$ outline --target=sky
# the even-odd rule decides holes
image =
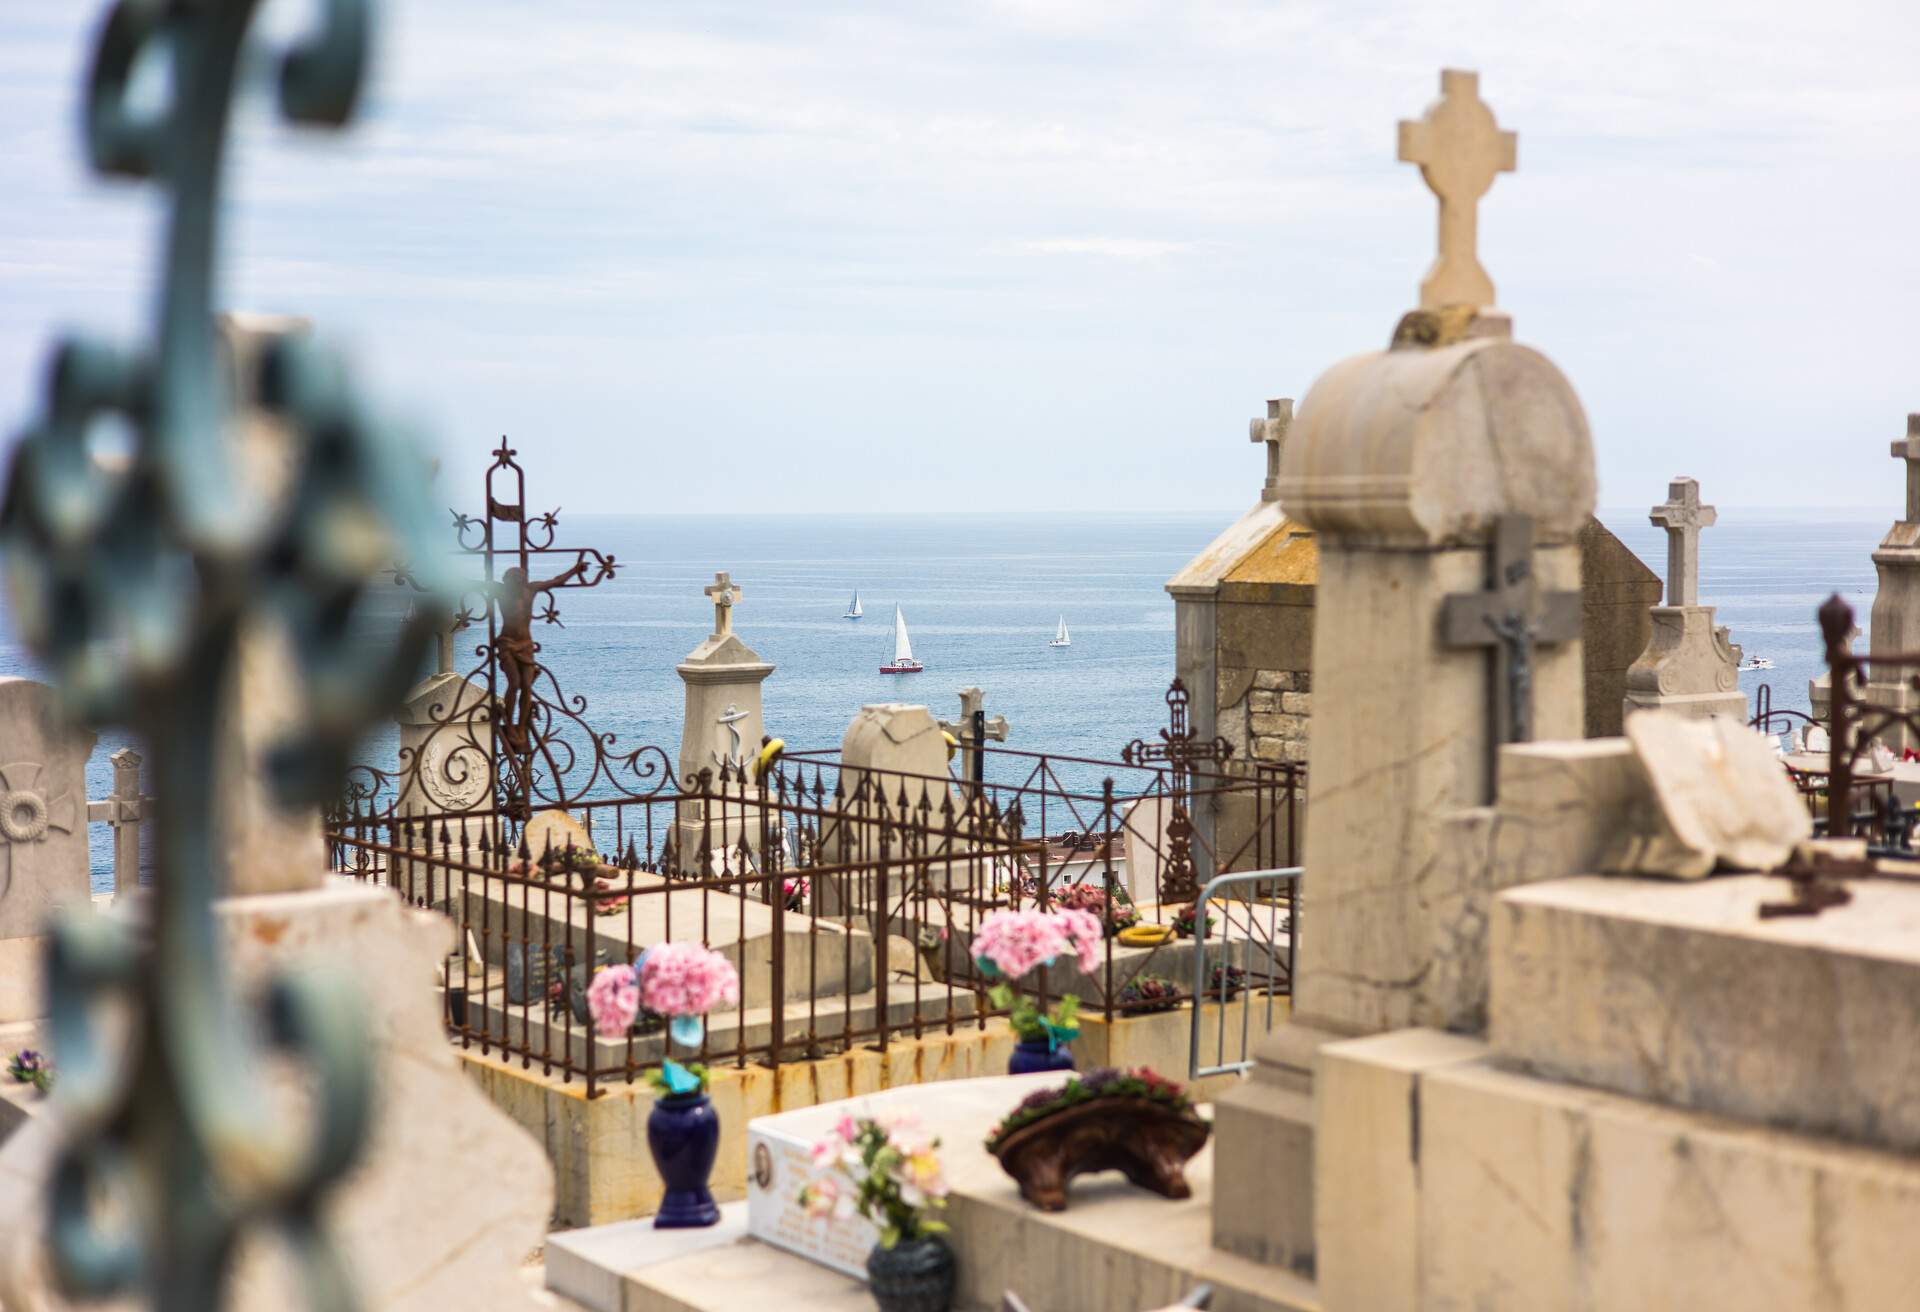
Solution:
[[[386,0],[369,103],[348,135],[296,133],[271,116],[262,62],[242,105],[228,193],[224,303],[232,308],[303,314],[353,353],[364,390],[431,441],[463,489],[505,433],[555,502],[582,513],[1239,510],[1256,498],[1265,465],[1246,421],[1347,355],[1384,346],[1434,253],[1435,204],[1412,166],[1395,162],[1395,125],[1435,99],[1441,67],[1473,68],[1502,126],[1519,132],[1519,172],[1500,177],[1480,208],[1480,252],[1520,338],[1554,358],[1583,398],[1595,436],[1602,505],[1652,505],[1684,473],[1718,506],[1901,506],[1902,469],[1887,453],[1920,402],[1920,79],[1920,8],[1907,0],[1378,3],[1374,0],[1013,0],[794,4],[613,0]],[[5,0],[0,58],[0,431],[11,436],[37,410],[48,343],[62,326],[145,337],[161,216],[152,189],[87,174],[77,132],[83,75],[101,6]],[[298,28],[306,9],[275,2],[260,23],[266,38]]]

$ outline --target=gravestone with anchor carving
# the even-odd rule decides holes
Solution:
[[[756,784],[747,776],[764,736],[762,685],[775,668],[749,647],[734,628],[734,611],[745,591],[723,570],[702,590],[713,606],[713,631],[676,668],[686,688],[683,733],[677,769],[682,790],[698,792],[698,780],[704,771],[708,792],[724,797],[690,798],[677,805],[673,849],[681,868],[692,872],[701,866],[703,851],[708,871],[736,868],[743,839],[751,853],[760,845]]]

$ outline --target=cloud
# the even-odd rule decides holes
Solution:
[[[1155,260],[1165,256],[1192,249],[1193,243],[1132,238],[1102,237],[1085,237],[1030,240],[1015,243],[1015,249],[1033,254],[1080,255],[1127,261]]]
[[[1920,271],[1907,220],[1920,202],[1920,90],[1905,67],[1920,21],[1910,4],[1483,0],[1419,7],[1379,0],[1000,0],[974,5],[577,0],[562,8],[473,0],[386,6],[366,120],[343,137],[289,131],[254,94],[241,106],[223,251],[233,303],[303,313],[356,344],[370,379],[434,419],[450,466],[463,469],[508,429],[557,464],[542,482],[578,510],[670,509],[829,509],[908,504],[1051,507],[1064,486],[1090,506],[1242,508],[1264,472],[1243,430],[1266,396],[1300,394],[1329,363],[1385,340],[1432,254],[1433,202],[1393,150],[1395,120],[1422,112],[1444,66],[1475,67],[1503,125],[1520,131],[1520,165],[1481,204],[1481,252],[1523,337],[1549,351],[1578,386],[1596,432],[1604,496],[1627,505],[1655,501],[1674,467],[1692,468],[1718,505],[1899,499],[1884,440],[1914,405],[1905,300]],[[27,6],[0,45],[0,175],[16,203],[0,209],[0,425],[37,407],[40,364],[54,327],[78,322],[130,337],[145,332],[159,236],[153,188],[103,185],[84,172],[75,120],[93,13]],[[1804,457],[1813,430],[1834,436],[1817,463]]]

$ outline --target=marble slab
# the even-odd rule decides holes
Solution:
[[[1509,890],[1495,901],[1491,930],[1490,1044],[1503,1063],[1539,1074],[1670,1104],[1908,1151],[1920,1150],[1920,884],[1886,880],[1848,881],[1853,902],[1812,917],[1759,918],[1759,906],[1788,897],[1788,880],[1746,874],[1687,883],[1599,876],[1547,881]]]

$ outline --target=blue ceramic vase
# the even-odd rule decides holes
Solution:
[[[721,1215],[707,1184],[717,1154],[720,1132],[719,1120],[705,1092],[662,1096],[657,1099],[648,1119],[647,1134],[651,1154],[666,1190],[654,1222],[655,1228],[695,1228],[715,1225]]]
[[[1019,1040],[1009,1060],[1008,1073],[1014,1075],[1054,1071],[1071,1071],[1076,1068],[1070,1048],[1065,1044],[1051,1050],[1046,1039]]]

